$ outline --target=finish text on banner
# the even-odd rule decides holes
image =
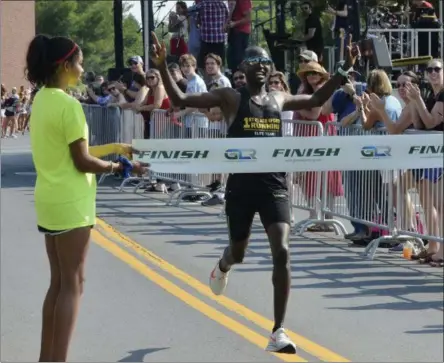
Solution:
[[[208,173],[244,173],[349,170],[383,170],[425,168],[443,168],[443,134],[425,134],[421,135],[346,136],[294,138],[290,137],[278,138],[200,139],[179,139],[133,140],[133,147],[141,153],[134,156],[135,160],[149,163],[154,172],[172,172],[193,174]]]

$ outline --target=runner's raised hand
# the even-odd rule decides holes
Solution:
[[[348,37],[348,43],[346,49],[347,49],[345,62],[343,68],[346,71],[353,67],[356,62],[356,61],[360,56],[361,55],[359,47],[357,43],[352,44],[352,36],[351,33]]]
[[[165,44],[162,40],[161,44],[154,32],[150,33],[152,34],[153,44],[150,51],[150,58],[157,68],[158,67],[165,63],[167,52]]]

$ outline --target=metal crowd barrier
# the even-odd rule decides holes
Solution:
[[[443,59],[444,55],[444,27],[439,28],[423,29],[414,29],[410,28],[402,29],[369,29],[368,34],[378,37],[386,37],[388,46],[391,53],[399,53],[402,58],[423,56],[432,54],[435,57]],[[435,43],[439,47],[435,48]]]
[[[375,237],[365,250],[364,255],[372,259],[381,242],[395,244],[405,241],[413,241],[417,252],[425,247],[423,241],[428,241],[432,243],[443,243],[444,224],[443,219],[444,204],[443,191],[443,168],[436,169],[428,169],[377,171],[330,171],[322,173],[322,187],[319,193],[320,204],[314,204],[316,217],[301,221],[294,226],[294,232],[301,235],[311,225],[331,226],[336,233],[344,232],[346,227],[339,221],[332,218],[336,217],[365,227]],[[355,135],[383,135],[387,133],[384,129],[365,130],[359,125],[343,127],[338,123],[327,123],[324,127],[324,136],[330,137]],[[439,156],[443,147],[430,150]],[[301,208],[302,203],[296,202],[293,208]],[[389,154],[391,147],[387,146],[385,151]],[[384,153],[384,147],[379,152]],[[412,134],[413,130],[405,133]]]
[[[226,133],[226,123],[210,121],[204,114],[195,112],[176,119],[166,111],[162,110],[156,110],[151,113],[150,126],[150,139],[195,139],[199,138],[212,139],[225,137]],[[206,174],[186,174],[164,173],[153,173],[151,178],[161,182],[170,182],[176,184],[175,190],[171,192],[169,200],[167,204],[179,205],[187,197],[193,196],[199,197],[202,202],[213,197],[207,186],[217,179],[223,183],[225,179],[224,175]]]
[[[121,137],[122,133],[121,130],[122,125],[121,122],[121,112],[120,108],[114,107],[103,107],[95,105],[82,104],[83,108],[89,128],[89,144],[93,146],[105,144],[122,142]]]
[[[124,143],[131,144],[134,138],[143,138],[144,122],[142,116],[130,110],[122,110],[118,107],[104,107],[97,105],[82,104],[88,125],[89,131],[89,145],[100,145],[112,143]],[[102,174],[98,183],[102,183],[110,174]],[[118,155],[111,155],[103,158],[107,160],[115,160]],[[121,191],[125,184],[131,182],[131,180],[125,179],[120,187]],[[132,178],[132,180],[138,180],[144,178]]]
[[[389,171],[353,171],[303,172],[289,173],[288,182],[292,213],[296,209],[308,211],[309,217],[293,225],[293,231],[300,235],[314,226],[319,226],[338,235],[347,233],[342,220],[363,226],[375,236],[364,252],[365,256],[373,258],[381,242],[396,243],[408,240],[413,241],[417,250],[424,249],[423,240],[432,243],[443,243],[444,223],[444,199],[443,194],[444,168],[428,169],[399,170],[395,168]],[[131,143],[133,138],[143,138],[145,127],[149,127],[151,139],[189,139],[202,138],[209,139],[226,137],[226,124],[222,122],[211,122],[202,113],[192,113],[176,119],[163,110],[156,110],[151,113],[150,122],[146,124],[141,115],[129,110],[121,112],[117,109],[83,105],[90,129],[91,145],[113,142],[122,142]],[[120,190],[128,183],[135,182],[134,192],[147,183],[168,183],[176,185],[169,198],[167,205],[178,205],[189,196],[201,197],[200,202],[213,197],[206,185],[217,179],[224,183],[226,176],[210,174],[186,174],[150,172],[149,178],[128,178],[123,181]],[[383,129],[364,130],[359,124],[343,127],[334,121],[323,125],[317,121],[302,121],[284,120],[284,137],[308,137],[321,136],[325,137],[367,135],[383,135],[387,132]],[[442,152],[442,147],[426,150],[439,156]],[[420,133],[424,132],[408,130],[405,134]],[[385,152],[390,153],[390,145]],[[385,153],[383,148],[377,152]]]
[[[137,114],[130,110],[122,110],[118,107],[104,107],[97,105],[82,104],[83,109],[85,114],[89,129],[89,141],[90,145],[99,145],[111,143],[126,143],[131,144],[134,138],[143,138],[144,123],[141,115]]]

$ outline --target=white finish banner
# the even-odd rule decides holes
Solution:
[[[300,171],[355,170],[382,170],[428,168],[443,168],[443,134],[429,134],[415,135],[351,136],[309,137],[203,139],[177,139],[133,140],[133,147],[141,152],[133,159],[151,164],[151,169],[156,172],[168,172],[192,174],[219,173],[295,172]]]

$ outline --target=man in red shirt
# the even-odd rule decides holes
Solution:
[[[244,54],[249,45],[249,39],[251,32],[251,22],[252,0],[229,0],[228,2],[230,15],[228,25],[227,23],[228,39],[227,58],[228,68],[234,73],[244,58]]]

